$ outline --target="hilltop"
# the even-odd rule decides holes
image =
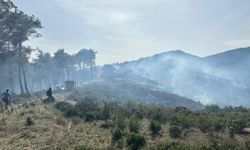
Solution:
[[[180,50],[165,52],[150,57],[142,58],[137,60],[118,64],[106,65],[103,67],[102,76],[103,79],[112,79],[125,80],[123,81],[142,84],[146,86],[150,85],[153,88],[162,91],[172,93],[198,101],[204,104],[217,104],[221,106],[231,105],[236,106],[241,105],[250,107],[250,102],[248,99],[250,91],[250,83],[248,79],[250,75],[248,70],[250,65],[250,49],[249,47],[226,51],[226,52],[203,58],[186,53]]]

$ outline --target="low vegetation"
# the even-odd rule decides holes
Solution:
[[[249,150],[250,141],[248,128],[250,127],[250,110],[242,107],[230,107],[220,108],[216,105],[206,106],[203,110],[192,111],[184,107],[169,108],[164,106],[153,105],[129,101],[125,102],[117,101],[103,101],[95,97],[87,96],[82,98],[75,104],[70,101],[57,101],[54,103],[44,103],[38,100],[31,102],[23,102],[13,105],[12,109],[6,110],[0,113],[1,120],[0,123],[0,147],[6,149],[73,149],[71,150],[80,149],[130,149],[134,150],[138,149],[187,150],[211,150],[215,149],[224,150],[234,149],[245,150]]]

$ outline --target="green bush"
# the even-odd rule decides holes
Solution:
[[[250,141],[248,140],[249,141],[245,141],[245,145],[247,150],[250,150]]]
[[[130,118],[128,126],[130,131],[131,132],[138,133],[140,128],[139,120],[137,116],[138,115],[134,115]]]
[[[123,134],[121,129],[117,128],[116,128],[111,131],[112,137],[112,142],[116,142],[120,140],[122,138]]]
[[[145,146],[146,142],[146,138],[145,140],[144,136],[134,133],[133,133],[129,134],[129,135],[127,139],[127,145],[128,145],[130,149],[135,150],[137,150]]]
[[[120,128],[118,129],[124,130],[126,127],[126,120],[124,115],[119,111],[116,113],[115,120],[115,127]]]
[[[86,100],[76,103],[73,109],[68,111],[67,114],[67,116],[77,116],[84,119],[86,121],[92,121],[101,119],[101,111],[96,102],[89,100]]]
[[[212,130],[211,129],[212,126],[210,118],[205,116],[199,116],[198,118],[197,116],[198,122],[197,123],[197,127],[203,132],[205,133]]]
[[[162,143],[157,145],[156,148],[158,150],[195,150],[193,147],[187,144],[182,143],[178,142],[173,142],[169,143]],[[199,150],[203,150],[205,149],[201,149]]]
[[[105,102],[102,110],[102,119],[105,120],[107,126],[108,119],[110,119],[110,108],[108,104],[106,103]]]
[[[153,136],[154,135],[158,135],[160,130],[161,130],[161,124],[159,122],[155,121],[151,121],[149,128]]]
[[[26,121],[25,125],[28,126],[34,125],[34,122],[31,117],[27,117],[26,120]]]
[[[73,105],[72,105],[67,102],[58,102],[55,104],[55,108],[65,113],[66,113],[70,110],[73,109]]]
[[[181,137],[182,131],[180,127],[176,126],[170,126],[169,131],[170,137],[174,138],[178,138]]]

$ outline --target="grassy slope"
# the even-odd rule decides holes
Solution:
[[[52,105],[45,105],[38,101],[33,102],[25,104],[13,105],[14,110],[12,114],[11,109],[8,113],[7,111],[0,113],[0,149],[6,150],[7,149],[21,149],[19,150],[28,149],[73,149],[78,146],[83,146],[90,147],[93,149],[108,149],[111,144],[111,129],[105,129],[100,127],[104,122],[101,121],[89,123],[86,123],[79,119],[70,119],[63,117],[61,113],[55,110]],[[146,136],[147,144],[146,149],[150,149],[150,146],[154,145],[159,142],[172,141],[172,140],[169,136],[168,129],[168,125],[163,125],[162,128],[161,135],[153,139],[152,138],[148,129],[149,125],[148,119],[141,121],[141,133]],[[187,138],[181,140],[189,143],[193,141],[197,141],[204,142],[205,136],[195,129],[193,134]],[[35,124],[31,126],[25,126],[27,116],[31,117]],[[6,120],[3,123],[3,118]],[[110,119],[109,122],[113,122]]]
[[[99,149],[99,148],[108,146],[110,142],[110,133],[108,130],[100,128],[100,122],[90,123],[84,123],[78,119],[72,120],[64,118],[60,113],[55,111],[52,106],[45,106],[39,102],[35,102],[36,106],[28,105],[28,108],[19,105],[15,106],[14,113],[9,113],[5,112],[0,114],[1,121],[0,124],[0,149],[65,149],[74,149],[74,147],[82,145],[89,146]],[[27,116],[30,116],[34,121],[34,125],[30,126],[26,126],[25,124]],[[5,122],[2,121],[3,115],[4,113],[6,119]],[[79,123],[72,123],[77,122]]]
[[[96,122],[88,123],[76,118],[66,118],[59,112],[54,109],[52,104],[48,105],[44,105],[38,100],[31,102],[17,105],[13,105],[14,111],[0,113],[0,149],[5,150],[11,149],[15,150],[32,149],[38,149],[43,150],[47,149],[51,150],[56,149],[73,149],[76,147],[84,146],[93,149],[110,149],[111,143],[111,129],[105,129],[100,127],[104,122],[100,121]],[[147,143],[144,149],[150,149],[158,143],[174,141],[176,140],[170,138],[168,130],[169,126],[168,124],[162,125],[162,129],[159,136],[152,138],[149,129],[149,120],[141,120],[141,129],[140,133],[145,136]],[[208,135],[201,132],[197,129],[192,129],[185,138],[181,138],[175,141],[178,141],[195,145],[198,143],[202,143],[204,144],[208,143]],[[31,126],[25,126],[26,119],[28,116],[31,117],[35,124]],[[62,95],[55,97],[59,100],[66,100]],[[243,141],[242,137],[238,137],[237,140]],[[112,124],[112,119],[108,121]],[[124,138],[124,147],[126,143]],[[3,118],[6,120],[3,123]]]

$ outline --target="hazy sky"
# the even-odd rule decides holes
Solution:
[[[110,63],[120,61],[130,60],[152,55],[160,52],[180,49],[198,56],[205,56],[234,48],[250,46],[250,0],[13,0],[16,5],[22,10],[31,15],[32,14],[38,17],[41,21],[44,27],[40,32],[43,36],[38,39],[32,40],[29,44],[34,47],[38,47],[44,50],[52,53],[60,48],[64,48],[70,53],[74,53],[83,48],[92,48],[98,51],[97,60],[98,64]]]

